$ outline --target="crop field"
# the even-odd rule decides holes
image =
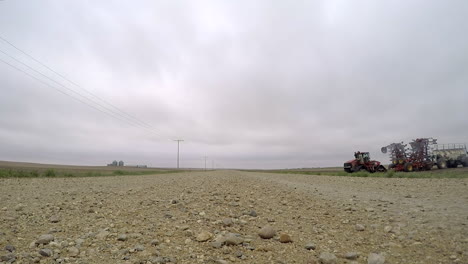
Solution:
[[[130,175],[145,175],[167,173],[181,172],[181,170],[157,168],[144,168],[130,167],[122,166],[124,167],[101,166],[81,166],[59,165],[44,164],[32,163],[14,162],[0,161],[0,178],[12,177],[17,178],[51,177],[86,177],[107,176]]]
[[[429,171],[407,172],[400,172],[388,171],[384,173],[371,173],[362,171],[354,173],[350,173],[344,172],[342,168],[334,167],[332,168],[323,168],[301,169],[294,169],[272,170],[248,170],[255,172],[266,172],[270,173],[291,174],[318,175],[336,176],[357,177],[374,177],[397,178],[468,178],[468,168],[464,167],[453,168],[447,169],[439,169],[435,168]]]

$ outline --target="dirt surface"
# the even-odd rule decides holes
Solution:
[[[69,178],[0,179],[0,263],[128,263],[374,263],[468,263],[468,179],[408,179],[364,178],[258,173],[234,171],[211,171],[139,176]],[[263,227],[262,236],[273,235],[272,239],[263,239],[258,234]]]

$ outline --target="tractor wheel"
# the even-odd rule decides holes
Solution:
[[[388,168],[389,170],[395,168],[396,166],[397,165],[392,163],[388,165]]]
[[[377,168],[377,172],[386,172],[387,170],[383,165],[379,165]]]
[[[463,168],[464,167],[468,167],[468,157],[465,157],[462,161]]]
[[[405,163],[404,167],[404,171],[407,172],[412,172],[414,169],[413,164],[410,162],[406,163]]]
[[[434,164],[431,162],[429,163],[427,163],[424,167],[425,170],[431,170]]]
[[[444,158],[440,158],[439,160],[438,158],[437,165],[438,169],[446,169],[447,167],[447,163],[445,159]]]

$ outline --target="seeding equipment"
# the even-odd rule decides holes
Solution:
[[[399,143],[393,143],[387,146],[381,148],[382,153],[390,153],[391,163],[388,168],[397,171],[404,171],[409,172],[417,170],[430,170],[434,166],[434,162],[431,153],[431,146],[436,144],[438,140],[431,138],[418,138],[409,143],[410,147],[407,149],[407,144]]]

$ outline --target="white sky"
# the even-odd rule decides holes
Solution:
[[[436,137],[440,143],[468,142],[468,15],[468,2],[462,1],[154,1],[40,1],[0,0],[0,36],[9,41],[77,84],[152,126],[157,134],[112,118],[51,89],[0,61],[0,160],[93,165],[107,164],[115,159],[129,163],[165,167],[176,166],[176,144],[172,139],[181,138],[181,167],[202,167],[206,155],[210,166],[237,168],[278,168],[340,166],[358,150],[371,152],[372,157],[387,163],[389,157],[379,152],[381,147],[393,142],[406,141],[419,137]],[[27,68],[8,57],[13,56],[71,89],[78,89],[0,40],[0,59],[31,73]],[[51,85],[56,84],[33,73]]]

